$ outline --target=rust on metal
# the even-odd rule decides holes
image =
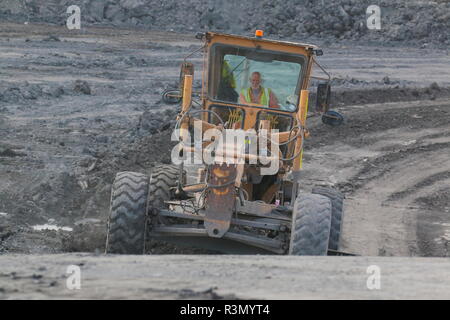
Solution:
[[[228,231],[235,205],[236,197],[234,184],[236,175],[236,165],[219,164],[211,165],[208,181],[208,191],[206,195],[205,227],[209,236],[213,237],[220,238]]]

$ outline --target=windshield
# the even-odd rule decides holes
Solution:
[[[281,53],[253,48],[243,48],[220,45],[215,45],[212,49],[209,84],[209,94],[212,99],[228,102],[251,105],[266,108],[272,108],[291,112],[296,110],[301,84],[301,74],[304,61],[304,56]]]

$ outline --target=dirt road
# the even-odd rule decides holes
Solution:
[[[450,200],[448,187],[450,182],[450,104],[448,100],[439,101],[391,103],[354,106],[343,108],[349,119],[346,126],[330,130],[320,126],[314,127],[312,142],[315,146],[307,149],[304,174],[306,180],[313,184],[318,180],[330,185],[338,185],[347,194],[343,241],[343,245],[348,251],[366,255],[411,256],[449,256],[450,226],[449,222]]]
[[[441,258],[333,257],[332,264],[329,257],[285,257],[257,256],[175,255],[153,256],[95,256],[83,254],[65,254],[61,255],[22,255],[0,256],[0,298],[25,299],[208,299],[450,299],[450,260]],[[80,266],[81,290],[68,290],[67,280],[70,276],[69,284],[73,284],[73,271],[67,272],[69,265]],[[377,282],[372,281],[373,270],[378,267],[380,276],[379,289],[375,289]]]

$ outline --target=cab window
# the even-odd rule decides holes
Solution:
[[[272,108],[284,111],[294,112],[298,103],[302,71],[304,63],[304,57],[300,55],[294,55],[251,48],[234,47],[218,44],[211,48],[210,82],[208,92],[211,99],[225,102],[250,105],[265,108]]]
[[[293,119],[292,117],[287,115],[283,115],[279,113],[263,111],[260,111],[257,116],[257,120],[255,130],[259,127],[260,120],[268,120],[270,125],[270,129],[276,129],[280,132],[288,131],[292,128]]]

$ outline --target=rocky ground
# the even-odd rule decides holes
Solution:
[[[63,25],[70,15],[66,9],[71,5],[75,4],[81,8],[82,24],[89,25],[97,24],[158,30],[185,32],[212,30],[239,33],[247,32],[253,33],[255,29],[264,29],[270,37],[290,38],[296,40],[313,37],[322,41],[326,39],[330,41],[356,40],[368,43],[389,42],[396,43],[411,42],[426,46],[432,44],[444,47],[450,45],[450,4],[448,0],[425,1],[419,0],[408,1],[402,0],[387,1],[383,0],[266,0],[262,1],[256,0],[245,1],[231,0],[225,1],[203,0],[175,1],[159,0],[83,0],[74,2],[69,0],[4,0],[0,5],[0,17],[9,21],[20,22],[39,22]],[[381,30],[374,32],[367,29],[367,9],[371,4],[381,7]]]
[[[161,93],[166,88],[176,86],[179,66],[184,56],[200,46],[191,34],[165,33],[98,27],[75,33],[57,26],[4,24],[1,29],[0,118],[0,180],[0,251],[4,253],[48,253],[82,251],[103,251],[111,182],[118,170],[150,171],[154,163],[170,163],[170,138],[177,107],[161,103]],[[450,60],[447,50],[434,50],[429,60],[421,59],[426,49],[410,48],[374,48],[333,44],[326,48],[321,62],[333,75],[333,105],[346,116],[346,124],[337,128],[324,126],[317,117],[312,116],[309,121],[312,138],[306,143],[304,179],[306,190],[319,181],[339,187],[347,196],[344,248],[357,254],[418,256],[448,256],[448,176],[449,71],[446,67]],[[179,248],[151,247],[152,252],[186,252]],[[201,56],[193,56],[197,71],[201,69]]]

